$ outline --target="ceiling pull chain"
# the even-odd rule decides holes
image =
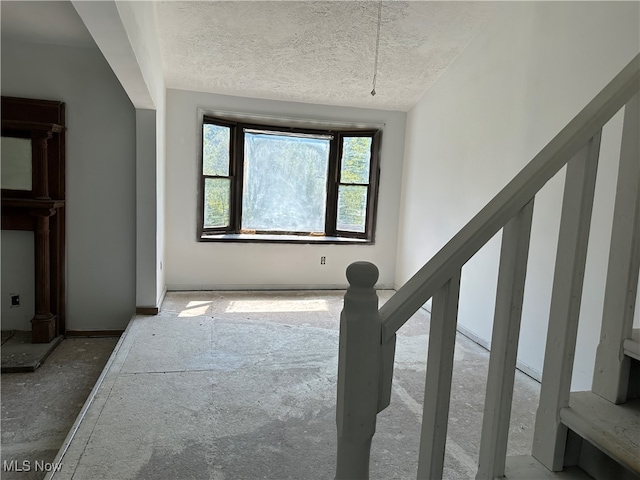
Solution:
[[[373,81],[373,88],[370,95],[375,96],[376,94],[376,85],[378,65],[379,49],[380,38],[381,18],[382,4],[382,0],[379,1],[378,10],[377,35],[376,41],[375,58],[374,70]]]

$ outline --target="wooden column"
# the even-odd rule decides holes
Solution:
[[[35,267],[35,317],[31,320],[32,326],[32,343],[49,343],[56,335],[55,315],[51,313],[51,267],[50,244],[50,226],[49,217],[56,213],[54,209],[38,208],[29,212],[34,219]],[[36,200],[50,200],[49,188],[47,142],[52,136],[52,130],[33,130],[32,135],[32,159],[35,172],[34,179],[33,192]]]
[[[31,320],[32,326],[32,343],[47,343],[54,339],[56,334],[55,316],[51,312],[50,264],[49,221],[49,217],[55,213],[55,209],[46,209],[34,209],[29,212],[34,218],[35,234],[34,238],[35,248],[35,317]]]
[[[52,130],[34,130],[32,133],[32,160],[35,173],[34,177],[35,183],[33,186],[33,193],[36,199],[45,200],[50,199],[49,192],[49,188],[47,142],[52,136]]]

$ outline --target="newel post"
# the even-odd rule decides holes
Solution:
[[[378,268],[370,262],[355,262],[348,266],[346,273],[350,285],[345,295],[340,325],[337,408],[336,418],[338,438],[336,480],[360,480],[369,478],[369,463],[371,443],[375,430],[381,372],[381,322],[378,310],[378,299],[374,286],[378,278]]]

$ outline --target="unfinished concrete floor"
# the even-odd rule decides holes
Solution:
[[[49,477],[56,480],[195,479],[237,480],[271,479],[276,480],[333,479],[336,438],[335,410],[339,315],[344,291],[314,292],[176,292],[167,294],[161,315],[135,318],[129,326],[90,405],[69,444],[57,455],[62,469]],[[377,430],[373,443],[371,473],[373,479],[410,479],[416,476],[428,330],[428,314],[420,311],[399,331],[391,406],[379,415]],[[445,479],[470,479],[475,475],[489,353],[460,334],[457,339]],[[518,373],[512,419],[509,455],[529,454],[539,388],[538,382]],[[379,292],[382,304],[392,292]]]
[[[2,469],[0,476],[3,480],[29,480],[42,479],[47,472],[36,468],[36,461],[43,465],[52,462],[63,443],[76,418],[117,343],[118,338],[75,338],[63,340],[46,360],[42,366],[33,372],[23,373],[5,373],[1,375],[1,456]],[[15,466],[24,471],[16,471]]]
[[[1,373],[10,373],[33,372],[43,364],[46,359],[57,347],[63,339],[63,336],[58,336],[48,343],[43,344],[41,343],[36,344],[32,343],[32,335],[30,331],[2,331],[1,362]]]

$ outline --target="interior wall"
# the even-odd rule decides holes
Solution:
[[[30,320],[35,316],[35,273],[34,236],[33,232],[3,230],[0,237],[1,245],[1,292],[0,297],[2,325],[2,330],[21,330],[26,331],[31,330]],[[11,307],[11,295],[20,295],[20,307]]]
[[[402,285],[469,220],[617,73],[638,53],[640,43],[638,2],[504,2],[500,16],[482,31],[408,114],[396,276],[396,286]],[[606,269],[619,147],[621,116],[617,115],[604,130],[594,217],[592,225],[582,310],[572,389],[590,389],[596,345],[599,339],[604,280]],[[518,360],[535,376],[542,371],[564,172],[561,172],[545,186],[536,200]],[[490,344],[496,285],[500,239],[499,234],[463,268],[459,320],[460,327],[486,344]]]
[[[144,179],[138,179],[138,188],[146,191],[148,195],[138,197],[138,241],[137,270],[138,276],[137,307],[159,306],[165,291],[164,257],[165,189],[165,163],[166,93],[159,42],[155,20],[154,1],[128,1],[116,0],[116,6],[146,85],[153,101],[155,116],[154,145],[146,149],[147,153],[154,152],[153,162],[144,155],[138,161],[138,172],[144,172]],[[149,130],[143,142],[151,139]]]
[[[347,284],[345,274],[346,267],[354,261],[365,260],[376,264],[380,270],[379,287],[388,288],[393,286],[405,122],[406,114],[401,112],[334,107],[319,105],[251,99],[169,89],[167,94],[166,243],[166,265],[167,287],[171,290],[270,288],[344,288]],[[297,245],[285,244],[209,243],[196,241],[199,165],[200,132],[198,109],[311,120],[384,124],[381,147],[381,171],[375,245]],[[326,256],[326,265],[320,265],[320,256]]]
[[[149,109],[136,109],[136,307],[155,307],[157,296],[156,260],[157,256],[156,243],[156,231],[157,211],[156,160],[157,156],[156,135],[156,111]]]
[[[166,252],[165,244],[166,230],[165,226],[166,210],[166,98],[166,89],[162,95],[161,100],[158,101],[158,107],[156,111],[156,219],[156,229],[157,233],[155,239],[157,256],[155,268],[157,273],[156,278],[156,305],[161,305],[166,289],[166,271],[164,267]]]
[[[161,108],[164,103],[165,87],[160,46],[158,40],[155,18],[155,9],[153,1],[144,1],[115,0],[115,5],[127,35],[127,40],[133,49],[138,66],[156,109]]]
[[[135,153],[135,110],[110,68],[97,48],[88,48],[18,43],[2,41],[2,95],[59,100],[66,103],[67,127],[67,329],[75,330],[123,329],[135,312],[136,244]]]

